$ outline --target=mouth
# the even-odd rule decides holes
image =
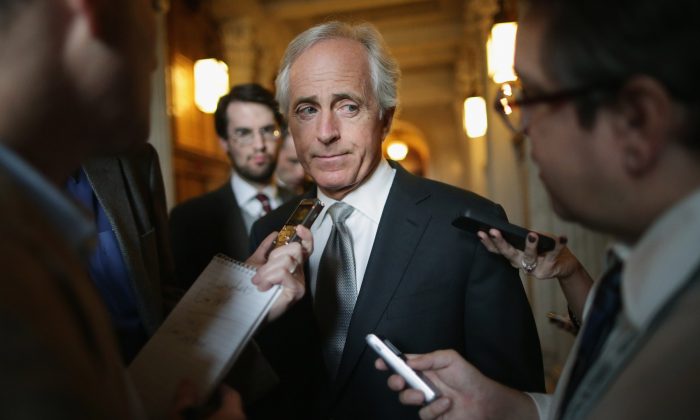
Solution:
[[[313,159],[318,165],[326,170],[333,170],[343,166],[346,159],[349,153],[344,152],[340,153],[328,153],[313,155]]]
[[[313,156],[314,158],[328,160],[340,158],[348,154],[349,153],[343,152],[337,152],[339,153],[334,153],[318,154]]]
[[[253,155],[249,160],[253,163],[257,165],[262,165],[267,164],[270,160],[270,158],[266,155]]]

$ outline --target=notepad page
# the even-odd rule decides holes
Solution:
[[[162,418],[171,407],[177,386],[182,379],[187,378],[195,384],[204,401],[227,372],[269,311],[270,307],[281,291],[281,286],[276,286],[265,292],[261,292],[250,282],[256,271],[236,261],[219,254],[208,265],[161,326],[140,352],[128,369],[135,387],[141,398],[150,418]]]

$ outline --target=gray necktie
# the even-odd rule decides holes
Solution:
[[[342,202],[337,202],[330,207],[328,211],[333,221],[333,226],[325,248],[319,263],[315,299],[315,312],[321,335],[324,356],[330,378],[334,378],[343,353],[348,328],[357,296],[357,288],[355,278],[355,264],[352,239],[345,222],[353,211],[353,207]]]

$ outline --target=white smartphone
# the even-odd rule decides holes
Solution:
[[[425,404],[428,404],[441,396],[437,388],[421,372],[417,372],[407,365],[405,356],[387,339],[382,339],[374,334],[367,334],[366,339],[368,344],[384,361],[394,372],[402,377],[410,387],[422,391],[425,397]]]

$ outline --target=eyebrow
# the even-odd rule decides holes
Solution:
[[[354,101],[360,104],[364,103],[361,97],[350,93],[338,93],[332,95],[332,99],[331,104],[347,99]],[[302,97],[298,98],[293,104],[293,108],[296,108],[299,104],[304,103],[308,103],[316,105],[320,105],[319,104],[318,96],[312,95],[313,96]]]
[[[347,99],[354,101],[358,103],[362,103],[363,102],[361,98],[355,95],[348,93],[341,93],[337,94],[334,94],[332,103],[334,103]]]
[[[297,99],[293,104],[293,108],[296,108],[299,104],[303,103],[307,103],[318,104],[318,97],[315,95],[311,96],[303,97]]]

